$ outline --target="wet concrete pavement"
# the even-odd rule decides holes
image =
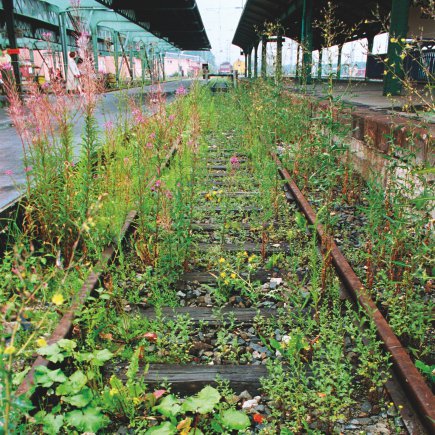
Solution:
[[[23,160],[23,147],[20,139],[15,129],[12,125],[5,109],[0,107],[0,211],[12,203],[18,198],[22,191],[22,187],[25,183],[25,174]],[[155,90],[155,86],[146,86],[143,88],[135,88],[126,90],[109,92],[102,95],[96,113],[96,119],[99,127],[102,128],[105,122],[117,120],[121,116],[130,116],[125,109],[124,113],[120,113],[120,100],[130,96],[146,102],[147,96]],[[182,81],[172,81],[161,84],[162,89],[167,95],[167,102],[171,101],[174,97],[175,90],[181,85],[187,88],[191,85],[192,80],[184,80]],[[75,144],[79,143],[83,127],[83,117],[76,119],[73,131]],[[151,112],[151,107],[146,108]]]

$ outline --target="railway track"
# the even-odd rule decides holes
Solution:
[[[374,431],[388,423],[405,432],[398,414],[381,408],[392,399],[385,395],[381,380],[372,379],[379,370],[370,364],[385,364],[381,369],[387,376],[390,372],[382,353],[372,329],[364,330],[358,317],[345,299],[346,276],[336,276],[331,263],[324,260],[330,254],[318,248],[318,240],[302,216],[301,202],[283,170],[277,171],[275,160],[260,151],[256,154],[239,145],[231,133],[209,137],[207,146],[200,151],[195,182],[191,189],[189,220],[189,254],[184,263],[184,271],[166,287],[162,276],[154,280],[154,291],[146,284],[151,272],[135,255],[133,235],[122,256],[134,278],[128,279],[117,271],[121,263],[112,246],[102,255],[105,262],[114,261],[114,266],[103,274],[91,274],[77,305],[73,306],[51,338],[49,344],[70,336],[85,349],[89,345],[87,335],[92,336],[94,345],[101,349],[108,348],[111,356],[101,367],[102,382],[113,386],[107,394],[117,398],[123,389],[114,385],[126,385],[131,382],[132,360],[141,368],[134,373],[147,385],[147,391],[164,392],[162,398],[155,395],[154,414],[149,418],[137,417],[149,431],[154,427],[162,431],[181,423],[182,410],[175,414],[158,407],[159,400],[173,401],[173,407],[182,406],[174,394],[193,398],[211,384],[220,394],[213,411],[222,418],[215,421],[224,430],[236,430],[239,424],[255,433],[270,425],[271,433],[278,433],[281,429],[355,432]],[[408,392],[394,376],[386,385],[409,433],[425,433],[421,417],[406,400]],[[107,309],[102,327],[88,320],[96,312],[91,309],[72,321],[89,294],[97,289],[105,296],[96,309]],[[193,419],[192,428],[206,428],[211,419],[207,413],[186,408],[184,417]],[[104,430],[112,434],[126,426],[126,416],[121,416],[119,410],[112,410],[112,423]],[[228,422],[228,411],[242,409],[249,414],[249,425],[238,413],[239,423]],[[17,392],[24,393],[35,382],[33,369]],[[145,396],[125,396],[143,411]],[[128,234],[137,215],[133,213],[128,217],[123,233]],[[301,406],[302,396],[310,394],[312,407]],[[40,356],[33,367],[50,365],[50,361]],[[434,402],[423,390],[421,398],[423,406]],[[113,296],[118,287],[126,297]],[[233,393],[234,401],[227,399],[229,387]],[[66,367],[64,371],[70,376],[74,369]],[[226,403],[222,409],[217,406],[218,401]],[[286,397],[285,389],[290,389],[291,397]],[[258,176],[258,168],[263,168],[262,177]]]

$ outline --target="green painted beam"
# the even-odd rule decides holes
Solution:
[[[267,72],[267,38],[266,36],[262,36],[262,49],[261,58],[262,56],[261,74],[262,78],[266,78]]]
[[[283,43],[282,32],[281,28],[278,29],[277,42],[276,40],[277,46],[276,65],[275,76],[277,83],[281,82],[282,78],[282,47]]]
[[[337,65],[337,69],[336,76],[337,80],[339,80],[341,79],[342,59],[342,52],[343,46],[341,43],[338,47],[338,54]]]
[[[392,0],[392,5],[390,23],[388,48],[385,69],[386,73],[384,77],[384,85],[383,94],[395,96],[401,94],[404,75],[403,60],[401,57],[403,50],[403,44],[402,39],[406,38],[408,30],[408,22],[409,16],[410,0]]]
[[[303,0],[302,9],[301,32],[301,39],[303,51],[302,65],[301,78],[301,83],[305,85],[312,83],[312,75],[311,71],[312,67],[312,47],[313,43],[312,20],[313,4],[313,0]]]
[[[254,78],[257,78],[258,76],[258,42],[256,42],[254,48]]]

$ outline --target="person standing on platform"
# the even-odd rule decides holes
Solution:
[[[82,90],[80,80],[80,72],[75,60],[76,55],[77,54],[73,51],[69,53],[68,63],[67,78],[66,88],[68,92],[75,93],[82,93]]]

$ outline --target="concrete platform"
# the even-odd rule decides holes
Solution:
[[[415,88],[416,92],[407,95],[391,97],[383,96],[383,83],[380,81],[371,81],[355,80],[351,81],[347,80],[342,80],[338,81],[334,81],[333,94],[335,98],[339,98],[345,103],[352,106],[371,109],[377,112],[382,112],[386,114],[395,114],[405,117],[418,119],[415,114],[405,112],[400,109],[405,105],[421,106],[425,101],[421,98],[427,90],[422,84],[418,84]],[[305,92],[309,94],[320,98],[326,96],[327,84],[325,81],[317,82],[307,87]],[[421,121],[435,123],[435,113],[419,111],[418,115]],[[301,92],[301,86],[293,79],[285,79],[286,86],[296,92]],[[423,96],[426,101],[435,101],[435,91],[432,87],[432,100],[430,96]]]
[[[1,211],[16,200],[22,192],[22,187],[25,183],[25,175],[23,163],[23,147],[20,139],[8,116],[5,108],[1,106],[0,111],[0,211]],[[142,88],[136,88],[125,90],[108,92],[102,95],[96,113],[96,119],[100,129],[106,121],[113,121],[117,119],[121,116],[131,116],[127,113],[119,113],[119,98],[127,96],[140,99],[156,89],[155,85]],[[167,95],[167,101],[170,101],[174,96],[175,90],[181,85],[187,88],[191,85],[192,80],[177,81],[166,82],[161,85],[163,90]],[[78,144],[82,133],[83,122],[83,118],[78,118],[73,131],[75,144]],[[12,175],[7,175],[8,171],[12,171]]]

